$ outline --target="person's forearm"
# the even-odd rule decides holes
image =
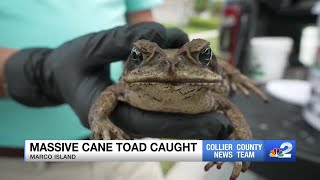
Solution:
[[[154,21],[153,17],[152,12],[151,10],[143,10],[145,11],[140,11],[128,13],[127,16],[127,20],[128,24],[134,24],[144,22],[150,22]]]
[[[5,48],[0,48],[0,97],[6,96],[5,95],[5,89],[4,72],[4,67],[5,63],[8,59],[8,57],[9,57],[16,51],[15,49]]]

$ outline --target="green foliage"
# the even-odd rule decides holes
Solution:
[[[180,26],[176,24],[164,23],[163,25],[167,27],[168,28],[174,28],[172,27],[178,28],[182,30],[188,34],[196,33],[204,31],[212,30],[212,28],[200,27],[187,25],[185,26]]]
[[[223,11],[223,5],[224,5],[222,0],[214,0],[214,2],[212,3],[210,3],[210,7],[209,8],[211,12],[212,15],[214,16],[221,15]]]
[[[200,13],[206,10],[208,5],[208,0],[194,0],[194,8],[195,12]]]
[[[168,172],[172,167],[175,163],[176,162],[171,162],[163,161],[165,162],[161,162],[161,164],[162,170],[164,175],[166,175]]]
[[[220,54],[218,46],[219,37],[217,37],[213,38],[206,39],[209,43],[210,41],[210,46],[212,49],[212,50],[216,56],[220,56]]]
[[[214,18],[204,19],[197,17],[193,17],[189,19],[188,25],[191,26],[202,28],[212,29],[216,29],[219,28],[220,22],[220,18],[216,18],[216,17]]]

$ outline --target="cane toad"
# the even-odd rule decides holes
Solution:
[[[108,116],[116,106],[118,101],[122,101],[128,103],[133,106],[144,110],[162,112],[170,112],[190,114],[194,114],[213,111],[222,113],[229,118],[235,130],[229,139],[252,139],[252,134],[248,125],[243,115],[237,107],[227,99],[231,91],[241,90],[247,96],[251,90],[265,101],[267,101],[267,97],[255,86],[254,82],[224,61],[218,60],[213,53],[207,41],[200,39],[194,39],[179,49],[162,49],[155,43],[145,40],[139,40],[135,42],[133,48],[129,57],[125,64],[125,70],[119,83],[108,87],[101,94],[94,103],[90,110],[89,117],[90,127],[93,133],[93,139],[130,139],[129,135],[111,122]],[[237,178],[241,171],[247,170],[250,162],[235,162],[234,168],[231,177],[233,179]],[[219,169],[223,162],[210,162],[205,167],[205,171],[209,170],[215,163]]]

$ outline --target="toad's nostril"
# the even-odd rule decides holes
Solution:
[[[175,63],[173,63],[170,61],[168,61],[169,66],[168,71],[169,74],[171,75],[175,74],[176,70],[176,68],[174,64]]]
[[[169,74],[171,75],[175,74],[179,65],[180,61],[181,60],[173,60],[171,61],[167,61],[168,65],[169,65],[168,70]]]
[[[176,60],[178,61],[174,61],[173,64],[174,67],[178,67],[180,63],[180,60]]]

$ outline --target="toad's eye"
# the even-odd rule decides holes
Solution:
[[[199,55],[199,58],[198,58],[202,65],[208,66],[209,63],[212,57],[212,51],[210,47],[208,47],[202,51]]]
[[[131,52],[131,59],[135,65],[139,65],[141,64],[143,60],[143,56],[142,53],[136,48],[134,46]]]

